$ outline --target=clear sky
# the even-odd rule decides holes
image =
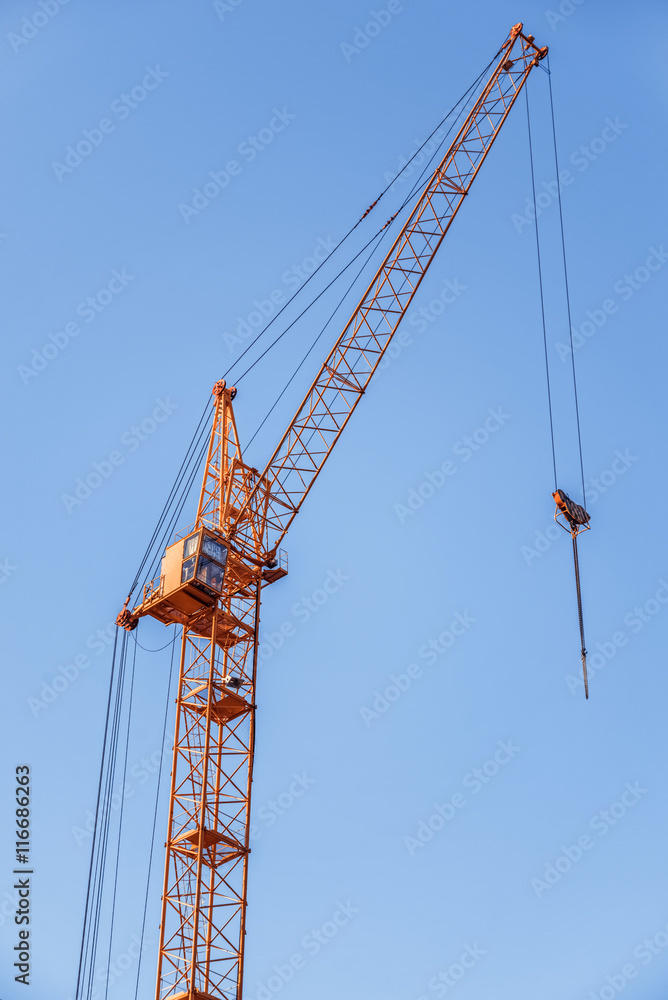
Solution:
[[[552,527],[552,476],[524,103],[515,107],[404,323],[408,336],[366,395],[289,535],[290,575],[265,593],[255,780],[246,977],[248,998],[502,998],[659,1000],[668,974],[666,737],[668,584],[665,515],[665,294],[668,254],[665,196],[668,12],[659,0],[474,1],[458,5],[430,0],[312,2],[5,0],[0,15],[3,142],[0,224],[3,284],[3,469],[0,592],[3,614],[0,996],[63,1000],[73,996],[90,844],[86,818],[94,805],[113,623],[211,387],[242,351],[248,327],[298,285],[313,256],[341,238],[489,61],[517,20],[550,47],[571,285],[586,480],[593,525],[580,547],[592,697],[583,699],[570,542]],[[108,998],[132,998],[169,661],[165,653],[140,653],[126,792],[120,912]],[[581,499],[545,72],[530,78],[560,486]],[[14,771],[26,763],[32,771],[31,992],[13,980]],[[235,406],[243,441],[249,439],[325,314],[316,317],[242,381]],[[163,790],[139,997],[153,998],[166,801]],[[336,330],[331,329],[246,455],[258,466],[265,459]],[[322,947],[313,935],[344,905],[347,923]],[[371,219],[382,223],[408,189],[411,180],[395,186]],[[163,627],[147,619],[138,640],[151,649],[167,641]],[[288,983],[278,973],[295,954],[304,960]],[[86,494],[76,484],[97,471],[100,482]],[[276,636],[287,621],[295,632],[278,650]]]

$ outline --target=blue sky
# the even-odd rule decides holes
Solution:
[[[5,152],[1,162],[4,346],[2,376],[5,488],[0,542],[3,658],[0,979],[3,1000],[24,996],[11,968],[14,767],[29,763],[33,778],[32,996],[73,996],[88,860],[87,813],[94,805],[113,623],[211,387],[243,350],[245,328],[299,284],[315,251],[340,239],[475,78],[519,19],[550,50],[563,189],[585,467],[593,526],[580,545],[587,636],[592,668],[590,701],[583,698],[570,542],[551,528],[553,487],[533,228],[526,216],[531,194],[525,106],[515,107],[405,320],[406,338],[370,389],[289,534],[290,575],[265,594],[255,779],[246,981],[248,998],[503,997],[657,999],[668,971],[664,669],[668,590],[665,517],[665,283],[668,272],[668,221],[664,210],[667,10],[658,0],[544,3],[479,0],[460,7],[431,0],[326,5],[260,0],[94,4],[6,0],[0,15]],[[122,918],[112,950],[121,970],[107,992],[115,1000],[134,996],[133,936],[140,930],[138,885],[145,879],[169,653],[139,653],[125,821],[133,836],[122,853]],[[551,146],[547,76],[537,70],[530,82],[560,486],[579,498],[579,472]],[[248,440],[326,314],[324,306],[242,381],[235,406],[243,442]],[[254,465],[265,460],[337,329],[332,328],[246,455]],[[139,997],[153,997],[160,888],[152,883]],[[348,923],[318,950],[313,934],[344,905]],[[67,499],[95,468],[108,474],[79,504]],[[167,641],[162,626],[146,620],[138,637],[150,649]],[[167,810],[163,789],[154,869],[160,872]],[[221,190],[206,202],[194,200],[214,172]],[[287,983],[276,973],[297,954],[303,961]],[[386,195],[388,208],[403,199],[411,180]],[[393,703],[384,698],[394,676],[405,689]],[[284,622],[295,632],[276,649]],[[325,580],[335,592],[317,604]]]

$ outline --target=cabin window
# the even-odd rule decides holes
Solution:
[[[197,549],[199,537],[199,532],[197,532],[188,537],[184,541],[183,554],[183,558],[186,559],[194,554]]]
[[[222,566],[205,556],[200,556],[197,571],[197,579],[211,588],[220,593],[222,589],[223,575],[224,570]]]
[[[211,558],[224,565],[226,560],[227,550],[222,544],[209,536],[205,536],[202,543],[202,552]]]
[[[185,560],[182,565],[182,576],[181,583],[184,583],[192,579],[194,572],[196,560],[196,556],[192,556],[191,558]]]

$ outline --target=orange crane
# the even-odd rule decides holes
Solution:
[[[262,473],[243,462],[233,409],[236,390],[219,381],[214,387],[215,409],[195,523],[166,548],[159,575],[144,587],[140,604],[122,611],[117,623],[130,631],[147,614],[166,624],[182,625],[177,707],[162,908],[156,1000],[238,1000],[242,999],[254,736],[259,612],[262,589],[287,574],[287,558],[279,546],[359,401],[531,71],[548,53],[517,23],[495,58],[495,65],[454,140],[432,176],[346,326],[319,371]]]

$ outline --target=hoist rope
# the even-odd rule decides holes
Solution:
[[[87,922],[92,893],[92,880],[95,850],[98,833],[98,821],[100,810],[104,768],[101,767],[99,776],[92,844],[91,851],[91,857],[84,910],[84,928],[80,951],[77,980],[75,992],[77,1000],[85,996],[82,992],[85,966],[85,953],[87,942]],[[118,644],[119,630],[116,628],[112,658],[112,666],[108,698],[103,741],[103,761],[106,748],[109,726],[114,676]],[[121,638],[126,641],[126,634]]]
[[[556,491],[558,487],[553,415],[548,352],[542,264],[538,220],[536,208],[536,191],[532,136],[528,87],[525,87],[530,164],[535,227],[535,235],[538,269],[542,325],[546,378],[548,405],[554,479],[554,490]]]
[[[100,936],[100,919],[103,901],[113,806],[113,794],[118,756],[118,742],[122,713],[125,673],[127,662],[127,639],[122,648],[122,670],[119,674],[112,731],[112,736],[103,806],[102,828],[103,836],[96,872],[96,893],[94,921],[89,960],[89,991],[86,996],[86,1000],[92,1000],[93,980]]]
[[[578,395],[575,365],[571,309],[559,167],[553,95],[552,82],[548,56],[548,80],[554,159],[558,197],[559,217],[563,271],[572,364],[572,373],[583,503],[586,511],[586,495]],[[530,110],[529,93],[526,87],[527,120],[536,241],[544,350],[554,478],[555,494],[557,490],[557,470],[547,337],[545,307],[538,217]],[[577,538],[579,527],[573,520],[569,520],[572,541],[578,615],[581,643],[581,658],[586,699],[588,697],[587,651],[585,639]]]
[[[84,956],[84,965],[81,997],[87,1000],[91,994],[99,925],[101,887],[100,882],[100,866],[106,853],[108,809],[109,800],[108,789],[108,777],[105,773],[104,761],[108,748],[104,747],[101,774],[105,778],[101,789],[102,797],[96,812],[94,832],[99,836],[91,851],[91,871],[89,875],[89,882],[91,905],[90,911],[86,913],[83,940],[86,945]],[[117,707],[118,692],[120,689],[117,683],[116,700],[111,720],[111,727],[108,734],[112,746],[116,737]],[[120,654],[119,677],[124,668],[125,648],[127,640],[123,637]],[[113,680],[109,690],[113,692]]]
[[[188,446],[184,459],[174,481],[143,556],[129,592],[129,597],[134,591],[141,574],[151,554],[155,542],[173,499],[192,459],[193,449],[197,448],[198,437],[201,441],[202,432],[208,432],[208,416],[212,406],[212,400],[209,396],[195,431]]]
[[[122,711],[127,651],[127,632],[123,632],[119,649],[117,630],[114,646],[104,731],[101,763],[95,814],[84,916],[84,922],[76,989],[76,1000],[90,1000],[93,988],[93,980],[100,927],[100,918],[108,844],[121,715]]]
[[[372,257],[377,247],[372,247],[371,251],[359,269],[322,328],[315,338],[288,380],[263,418],[245,447],[248,448],[253,442],[289,387],[328,328],[338,310]],[[373,243],[382,233],[377,233]]]
[[[578,396],[575,362],[575,357],[568,274],[564,228],[560,177],[558,157],[552,82],[552,76],[549,66],[549,54],[548,52],[547,65],[552,129],[559,214],[564,278],[566,298],[572,368],[572,373],[578,440],[583,502],[583,506],[586,510],[586,494]]]
[[[193,462],[183,489],[164,531],[155,548],[154,558],[142,582],[142,589],[153,576],[162,557],[166,543],[175,530],[180,520],[182,512],[199,472],[208,448],[209,429],[205,427],[200,436],[200,441],[204,438],[198,453],[194,455]]]
[[[549,69],[549,54],[548,56],[548,85],[550,100],[550,110],[556,180],[563,273],[570,347],[574,405],[575,409],[583,505],[586,510],[586,495],[579,402],[574,351],[572,318],[562,201],[552,82],[552,75]],[[543,276],[536,194],[535,173],[528,87],[525,89],[532,190],[539,282],[548,403],[555,491],[557,487],[557,470],[551,388],[547,339]]]
[[[135,643],[129,683],[127,679],[128,632],[117,628],[113,651],[102,751],[84,915],[84,921],[75,996],[77,1000],[92,1000],[95,991],[94,980],[99,951],[102,944],[102,905],[106,895],[110,894],[109,922],[104,925],[104,959],[110,968],[115,928],[119,873],[124,821],[125,791],[127,776],[137,649]],[[157,783],[146,885],[141,940],[143,945],[150,878],[155,841],[157,813],[163,765],[165,741],[174,664],[177,628],[170,642],[172,648],[160,747],[161,752]],[[118,826],[111,837],[113,806],[117,772],[122,761]],[[110,984],[107,976],[104,994],[106,999]],[[110,860],[110,849],[115,859]]]
[[[246,355],[293,301],[303,292],[309,283],[327,262],[348,239],[366,217],[370,211],[390,189],[436,133],[459,108],[458,116],[462,109],[458,107],[466,101],[469,95],[477,86],[495,61],[496,55],[480,73],[476,79],[418,148],[381,192],[369,208],[348,231],[335,246],[331,253],[322,261],[271,319],[233,362],[223,375],[226,379],[242,359]],[[249,367],[241,376],[234,378],[238,383],[250,369]],[[308,309],[321,296],[317,296],[304,310]]]
[[[169,711],[170,695],[172,684],[175,648],[177,633],[177,627],[175,624],[173,637],[171,643],[172,647],[169,674],[166,693],[162,733],[161,744],[161,753],[156,784],[152,829],[147,868],[146,888],[144,898],[138,962],[134,999],[137,1000],[139,988],[144,942],[151,874],[153,863],[156,829],[163,765],[165,753],[165,741]]]
[[[249,366],[236,380],[237,385],[276,345],[305,314],[339,279],[345,272],[381,234],[383,230],[379,230],[329,282],[284,329],[272,342]],[[358,276],[353,280],[357,280]]]
[[[189,449],[188,463],[182,463],[182,471],[172,491],[174,498],[185,477],[185,484],[170,514],[169,518],[166,522],[165,507],[154,532],[154,542],[148,551],[149,555],[153,552],[152,560],[148,565],[148,569],[140,585],[141,590],[154,576],[164,551],[165,544],[174,531],[180,519],[184,507],[196,478],[199,472],[208,447],[210,429],[206,423],[201,428],[199,435],[193,435]],[[207,403],[199,427],[212,404],[210,399]],[[164,527],[165,521],[167,525],[160,537],[158,533]],[[147,565],[148,559],[145,555],[142,566]],[[134,590],[137,584],[135,583],[132,589]],[[140,579],[137,573],[136,580]]]
[[[119,826],[114,869],[112,901],[110,919],[109,938],[107,958],[107,968],[111,967],[111,961],[114,932],[118,882],[120,854],[122,839],[125,798],[130,731],[132,715],[132,702],[134,690],[137,648],[136,644],[133,653],[132,667],[128,703],[128,710],[123,761],[123,771],[120,789],[120,805]],[[109,975],[106,977],[104,998],[107,1000],[109,985]]]

